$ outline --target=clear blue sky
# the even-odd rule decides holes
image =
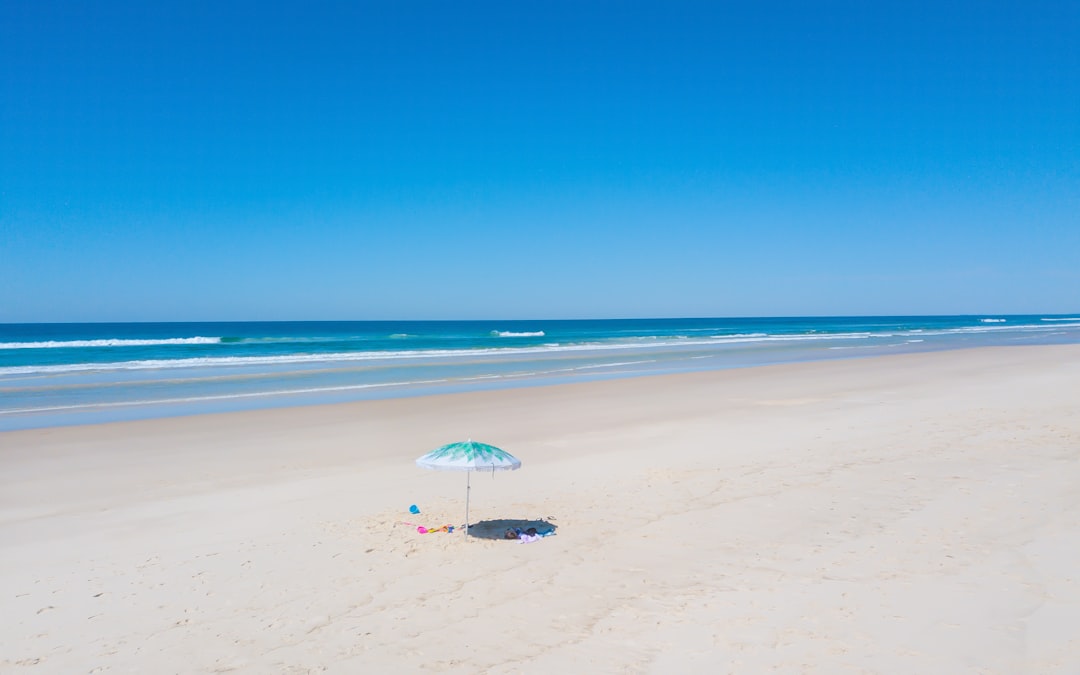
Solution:
[[[39,321],[609,317],[1080,312],[1080,2],[446,2],[12,2],[0,3],[0,322]]]

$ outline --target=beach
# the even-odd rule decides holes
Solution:
[[[1080,345],[1040,345],[903,354],[438,395],[0,432],[0,671],[17,673],[130,672],[379,672],[528,673],[569,672],[1076,673],[1080,668],[1080,360]],[[540,520],[556,525],[555,535],[531,544],[416,531],[415,525],[463,524],[465,476],[417,469],[413,460],[441,444],[470,437],[502,447],[523,460],[522,471],[471,476],[471,521]]]

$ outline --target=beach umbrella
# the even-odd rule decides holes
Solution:
[[[467,471],[465,535],[468,536],[469,512],[469,494],[471,490],[471,473],[475,471],[495,471],[516,470],[521,467],[521,461],[509,453],[497,447],[470,440],[462,442],[450,443],[430,452],[416,460],[417,465],[426,469],[445,471]]]

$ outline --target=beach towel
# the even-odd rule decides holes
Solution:
[[[424,534],[440,532],[453,533],[456,527],[452,525],[446,525],[436,528],[428,528],[424,526],[413,523],[402,521],[399,523],[411,527],[415,527],[418,533]]]

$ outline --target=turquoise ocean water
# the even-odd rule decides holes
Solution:
[[[478,321],[155,323],[93,324],[0,324],[0,430],[39,427],[485,389],[829,359],[998,345],[1080,343],[1080,314],[1070,315],[893,317]]]

